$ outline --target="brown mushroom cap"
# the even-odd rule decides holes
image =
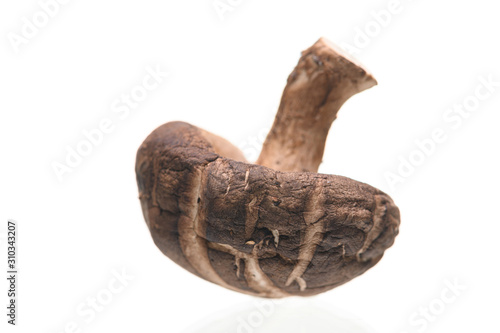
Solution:
[[[398,209],[386,194],[375,188],[345,177],[315,173],[322,156],[327,132],[340,106],[351,95],[372,85],[374,81],[367,72],[340,55],[322,39],[304,54],[289,81],[275,122],[257,164],[247,163],[238,148],[222,138],[184,122],[170,122],[154,130],[140,147],[137,155],[136,170],[142,209],[153,239],[162,252],[182,267],[207,280],[227,288],[249,294],[266,297],[304,296],[318,294],[342,284],[361,274],[378,262],[386,249],[392,245],[397,234],[400,218]],[[295,134],[295,140],[285,140],[287,129],[285,119],[292,119],[292,127],[307,137],[312,135],[313,141],[304,140]],[[322,87],[326,84],[328,88],[309,98],[309,105],[302,98],[316,85]],[[301,153],[314,151],[313,158],[303,159]],[[302,109],[305,120],[297,119],[297,111]],[[290,102],[293,96],[302,96],[299,100]],[[309,134],[318,125],[321,130]],[[295,80],[304,80],[299,85]]]

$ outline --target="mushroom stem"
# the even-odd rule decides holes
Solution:
[[[265,141],[260,155],[256,163],[277,170],[289,172],[316,172],[322,160],[326,140],[331,124],[336,118],[337,113],[341,106],[352,96],[377,84],[376,80],[372,76],[366,69],[325,38],[320,38],[313,46],[302,52],[302,56],[294,70],[289,76],[273,126]]]

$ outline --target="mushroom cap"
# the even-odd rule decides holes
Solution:
[[[151,133],[138,150],[136,162],[136,172],[143,214],[155,243],[162,252],[179,265],[202,278],[232,290],[263,297],[308,296],[323,292],[345,283],[373,266],[382,258],[384,251],[392,245],[397,234],[400,221],[399,210],[388,195],[371,186],[345,177],[308,172],[283,172],[259,165],[246,162],[240,150],[224,139],[184,122],[171,122],[161,126]]]

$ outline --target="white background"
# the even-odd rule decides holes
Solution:
[[[246,155],[256,155],[251,141],[270,126],[287,78],[302,51],[323,36],[338,44],[358,45],[355,56],[374,74],[380,85],[352,98],[342,108],[329,136],[321,172],[344,175],[388,191],[402,211],[402,225],[395,244],[376,267],[343,286],[311,299],[314,304],[328,304],[325,311],[344,312],[358,318],[377,332],[499,332],[498,237],[500,232],[499,197],[500,90],[498,86],[460,124],[443,118],[455,104],[471,101],[482,77],[500,82],[499,8],[492,0],[459,1],[401,0],[399,9],[382,28],[371,13],[388,9],[390,1],[293,1],[233,0],[233,8],[220,17],[210,1],[119,1],[75,0],[63,5],[50,21],[16,50],[9,39],[22,33],[23,25],[42,9],[36,0],[3,1],[0,6],[0,106],[1,164],[0,221],[4,238],[8,217],[19,221],[19,290],[18,327],[6,325],[6,280],[0,282],[1,332],[64,332],[67,324],[75,321],[80,332],[178,332],[216,317],[235,320],[227,310],[252,306],[254,298],[223,289],[195,277],[163,256],[152,242],[140,209],[134,171],[136,149],[156,126],[172,120],[187,121],[226,138],[245,149]],[[81,131],[95,129],[103,118],[111,118],[114,128],[93,151],[59,181],[51,164],[65,161],[67,146],[74,147],[85,138]],[[112,110],[113,101],[142,83],[148,66],[168,71],[169,76],[123,119]],[[405,180],[391,187],[386,178],[387,172],[397,173],[401,158],[407,159],[419,149],[414,141],[429,139],[436,128],[443,129],[447,139],[435,147]],[[124,270],[134,279],[92,318],[79,315],[76,310],[108,287],[114,271]],[[446,304],[440,300],[450,281],[467,287]],[[430,307],[440,313],[423,321],[417,311]],[[359,30],[372,29],[365,45],[360,44]],[[267,324],[278,321],[271,315],[253,332],[264,332]],[[303,325],[295,324],[295,331],[309,332],[306,310]],[[2,237],[1,264],[5,272],[5,241]]]

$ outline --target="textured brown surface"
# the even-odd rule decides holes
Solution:
[[[147,223],[156,244],[164,254],[189,271],[207,280],[233,290],[265,297],[283,297],[291,295],[313,295],[333,288],[361,274],[379,261],[385,249],[391,246],[398,231],[399,211],[387,195],[371,186],[343,177],[315,173],[322,157],[327,132],[339,108],[350,96],[375,84],[375,80],[361,67],[347,59],[322,39],[312,47],[304,52],[299,64],[289,78],[276,119],[257,164],[249,164],[238,149],[222,138],[183,122],[170,122],[156,129],[142,144],[137,155],[136,170],[142,208]]]

